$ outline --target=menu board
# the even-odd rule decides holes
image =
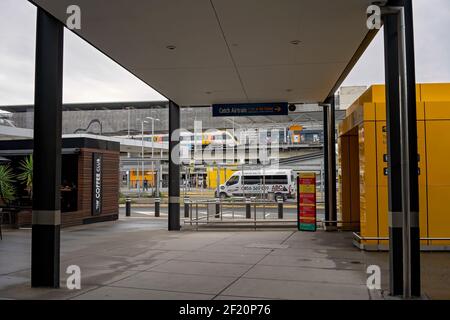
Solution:
[[[297,191],[298,213],[298,230],[303,231],[316,231],[316,173],[300,173],[297,179]]]

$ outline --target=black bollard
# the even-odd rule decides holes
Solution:
[[[131,200],[130,198],[126,198],[126,216],[129,217],[131,216]]]
[[[220,198],[216,198],[216,211],[215,218],[220,218]]]
[[[278,206],[278,217],[279,219],[283,219],[283,198],[279,197],[277,200]]]
[[[184,216],[185,218],[189,218],[190,206],[190,202],[189,197],[185,197],[184,200]]]
[[[246,199],[246,218],[249,219],[251,218],[251,201],[250,199]]]
[[[160,217],[160,205],[161,199],[159,198],[155,198],[155,217]]]

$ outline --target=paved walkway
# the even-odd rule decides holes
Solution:
[[[379,264],[383,271],[382,284],[386,289],[387,281],[387,253],[365,253],[351,246],[351,233],[327,233],[322,231],[314,233],[301,233],[294,230],[270,231],[202,231],[166,232],[166,220],[131,217],[118,221],[65,229],[62,234],[61,289],[30,289],[30,230],[6,231],[0,245],[0,298],[5,299],[256,299],[368,299],[381,297],[380,293],[370,293],[366,286],[366,266],[372,264]],[[450,298],[448,268],[450,264],[449,253],[426,254],[425,260],[431,263],[424,271],[424,289],[435,298]],[[82,289],[71,291],[66,288],[66,268],[70,265],[79,265],[82,272]]]

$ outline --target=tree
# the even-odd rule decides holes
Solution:
[[[5,204],[14,200],[15,198],[14,177],[14,175],[10,166],[8,165],[0,165],[0,197],[1,199]]]
[[[20,180],[20,181],[26,185],[26,190],[28,191],[30,198],[32,198],[33,182],[33,156],[31,155],[21,161],[19,167],[22,172],[16,177]]]

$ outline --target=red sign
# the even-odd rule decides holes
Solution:
[[[297,191],[298,213],[298,229],[301,231],[316,231],[316,177],[315,173],[300,173],[297,179]]]

